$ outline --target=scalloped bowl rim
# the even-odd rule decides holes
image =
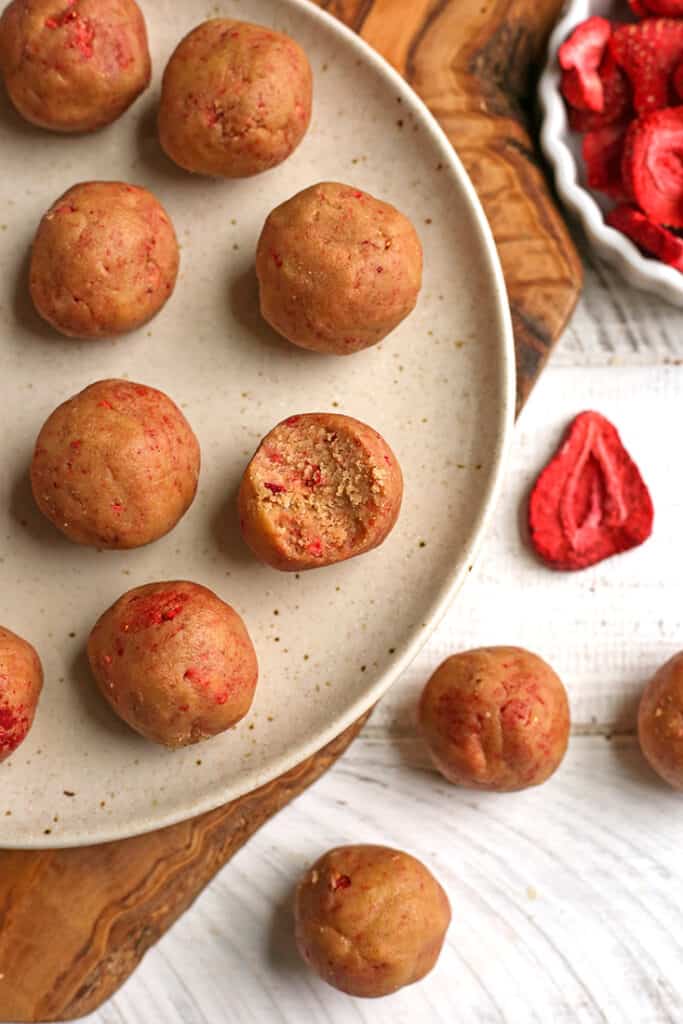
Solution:
[[[547,63],[539,82],[539,97],[542,113],[540,140],[542,149],[553,169],[557,191],[561,199],[578,217],[591,243],[604,258],[619,270],[626,280],[635,287],[649,291],[678,306],[683,306],[683,275],[678,271],[653,259],[643,256],[633,242],[603,221],[603,213],[593,195],[580,182],[577,162],[567,143],[567,138],[570,132],[565,104],[560,92],[560,73],[556,58],[557,50],[571,29],[593,14],[601,14],[611,9],[609,2],[593,4],[588,0],[571,0],[549,38]]]

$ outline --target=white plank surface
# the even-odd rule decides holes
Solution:
[[[628,289],[610,271],[589,259],[585,295],[551,365],[521,417],[503,498],[478,564],[462,594],[415,664],[395,686],[346,756],[319,783],[263,828],[224,870],[109,1004],[88,1019],[90,1024],[202,1024],[266,1022],[321,1024],[444,1022],[462,1024],[679,1024],[683,1019],[683,886],[680,850],[683,843],[683,800],[659,784],[641,760],[634,735],[635,709],[641,686],[655,667],[683,645],[683,576],[681,572],[683,506],[679,446],[683,416],[683,336],[680,312]],[[294,953],[289,905],[292,885],[305,866],[331,844],[374,840],[411,849],[437,872],[450,894],[455,916],[441,961],[425,982],[379,1002],[348,999],[309,975]],[[431,771],[412,724],[416,698],[428,674],[449,652],[484,643],[517,643],[539,652],[557,668],[570,690],[574,727],[569,753],[556,777],[540,789],[504,796],[474,794],[449,788]],[[533,560],[520,534],[519,517],[530,484],[573,414],[592,406],[614,420],[652,490],[656,510],[655,533],[646,546],[579,574],[554,574]]]

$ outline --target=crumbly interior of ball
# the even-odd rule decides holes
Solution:
[[[356,438],[339,431],[330,431],[318,422],[298,421],[294,418],[272,433],[255,458],[251,468],[259,502],[275,526],[288,553],[295,556],[305,551],[313,555],[362,543],[367,533],[369,522],[383,494],[387,472],[369,460]]]

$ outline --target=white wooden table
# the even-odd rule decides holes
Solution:
[[[387,696],[360,737],[330,773],[258,833],[155,949],[115,999],[89,1019],[90,1024],[278,1024],[353,1024],[438,1024],[662,1024],[683,1022],[683,799],[659,784],[640,757],[634,727],[638,694],[653,669],[683,645],[683,495],[680,447],[683,410],[683,313],[629,289],[612,272],[588,258],[586,292],[565,337],[518,423],[505,491],[477,567],[449,614],[416,662]],[[292,946],[291,887],[306,865],[331,845],[372,840],[411,849],[437,872],[449,892],[455,917],[438,968],[423,982],[380,1002],[350,999],[325,986],[304,968]],[[416,701],[424,680],[447,654],[476,645],[503,643],[524,645],[548,659],[569,687],[574,721],[569,752],[559,772],[545,786],[521,794],[485,795],[450,788],[431,771],[412,722]],[[579,574],[555,574],[536,563],[520,537],[518,517],[530,484],[573,414],[592,406],[614,420],[652,490],[656,512],[654,536],[643,547]]]

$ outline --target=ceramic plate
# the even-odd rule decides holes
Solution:
[[[152,87],[118,123],[93,137],[60,137],[25,126],[3,100],[0,109],[0,370],[3,422],[0,474],[0,622],[34,642],[42,658],[46,681],[34,728],[21,749],[0,767],[0,846],[44,847],[83,844],[133,835],[206,811],[275,777],[327,743],[376,701],[420,649],[467,572],[494,500],[513,418],[514,360],[507,303],[494,244],[472,187],[435,120],[395,72],[350,32],[304,0],[226,0],[211,7],[197,0],[145,0],[155,74]],[[427,268],[416,313],[379,346],[344,359],[301,352],[280,339],[259,319],[253,263],[257,235],[270,208],[312,183],[332,179],[350,183],[391,201],[412,218],[423,240]],[[100,552],[70,544],[40,516],[31,502],[27,471],[36,434],[55,405],[96,379],[124,376],[163,389],[181,406],[202,443],[203,466],[198,496],[191,510],[168,537],[135,552]],[[148,581],[185,578],[210,586],[243,615],[257,648],[261,678],[252,711],[231,733],[194,747],[172,753],[148,743],[121,724],[99,697],[89,677],[84,650],[91,624],[123,591]],[[243,468],[262,435],[289,413],[337,409],[374,425],[398,453],[406,480],[404,508],[396,529],[381,549],[345,564],[295,576],[259,566],[239,539],[234,497]],[[292,34],[308,51],[315,73],[315,111],[309,134],[290,160],[263,176],[227,184],[186,175],[165,159],[155,138],[155,112],[163,67],[179,38],[204,18],[219,14],[261,22]],[[62,339],[37,320],[27,297],[26,256],[39,216],[63,190],[84,179],[124,179],[153,189],[173,218],[182,246],[182,269],[174,296],[152,324],[116,342],[82,343]]]

